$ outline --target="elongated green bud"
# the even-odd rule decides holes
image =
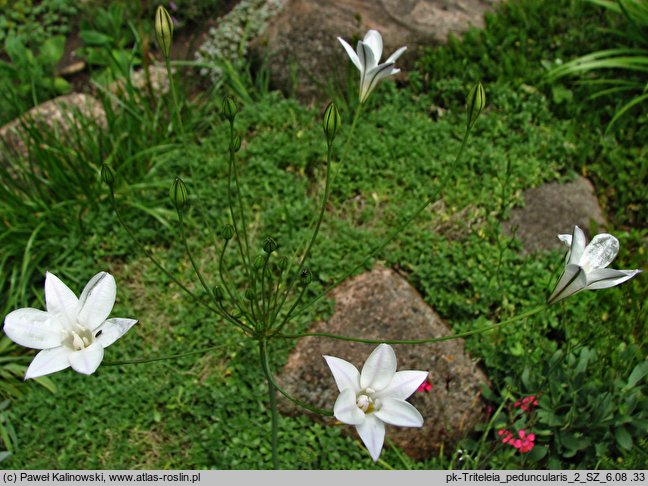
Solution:
[[[267,253],[269,254],[273,252],[277,249],[277,244],[275,240],[271,237],[270,238],[269,236],[265,238],[263,246],[263,250]]]
[[[324,132],[327,138],[327,143],[330,145],[333,141],[341,124],[341,118],[338,110],[336,105],[332,101],[327,107],[324,114],[323,121],[323,126]]]
[[[114,174],[111,168],[106,164],[102,164],[101,171],[100,173],[102,181],[109,186],[113,186],[115,179]]]
[[[155,21],[155,32],[157,41],[166,59],[169,58],[174,26],[173,21],[169,13],[163,6],[159,6],[156,12]]]
[[[258,255],[255,259],[253,263],[253,265],[255,269],[259,269],[263,267],[265,260],[266,257],[262,255]]]
[[[303,285],[309,285],[312,281],[312,273],[308,268],[304,268],[301,272],[300,276],[300,280]]]
[[[180,178],[176,177],[170,189],[170,197],[172,202],[177,210],[182,210],[186,205],[188,197],[187,189],[185,184]]]
[[[227,240],[230,240],[234,235],[234,228],[231,224],[227,224],[221,229],[220,234],[220,235],[223,239]]]
[[[286,258],[285,256],[278,259],[277,265],[281,272],[285,271],[288,266],[289,262],[287,256]]]
[[[226,119],[233,123],[235,118],[238,111],[236,104],[233,99],[227,96],[228,97],[224,97],[222,105],[222,112]]]
[[[485,106],[485,94],[484,89],[481,83],[479,83],[473,87],[469,93],[466,100],[467,128],[471,129]]]
[[[249,288],[245,290],[244,295],[246,299],[250,301],[255,300],[256,296],[254,290],[250,288]]]
[[[235,134],[230,144],[230,148],[233,152],[237,152],[240,150],[241,146],[241,139],[239,135]]]
[[[219,286],[215,286],[213,290],[214,297],[217,301],[221,302],[224,298],[224,293],[221,287]]]

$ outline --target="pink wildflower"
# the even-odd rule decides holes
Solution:
[[[522,400],[517,400],[514,404],[514,408],[519,408],[526,412],[532,412],[534,408],[538,406],[538,402],[535,395],[531,395],[520,399]]]
[[[535,434],[531,433],[529,434],[522,428],[518,433],[518,438],[514,438],[512,433],[507,430],[503,429],[498,431],[498,435],[502,438],[501,443],[508,444],[520,451],[522,453],[528,453],[534,448],[535,444]]]
[[[431,391],[433,387],[431,383],[428,378],[426,378],[417,389],[416,392],[427,392]]]

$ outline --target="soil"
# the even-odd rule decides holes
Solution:
[[[187,24],[175,30],[171,50],[171,60],[194,60],[195,51],[208,39],[209,30],[217,24],[220,18],[230,12],[233,7],[237,4],[239,0],[231,0],[227,4],[221,16],[214,16],[198,23]],[[57,71],[70,83],[72,92],[90,93],[93,91],[90,82],[90,71],[82,59],[75,53],[83,46],[83,42],[79,36],[79,30],[78,25],[72,27],[71,31],[66,40],[65,51],[63,56],[57,67]],[[208,87],[209,81],[200,76],[187,76],[189,93],[192,95]],[[149,56],[151,62],[163,62],[162,53],[158,50],[154,39],[151,38]],[[82,67],[80,63],[84,63]]]

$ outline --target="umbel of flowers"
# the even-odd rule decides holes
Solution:
[[[274,467],[279,468],[277,392],[309,411],[332,417],[355,428],[374,462],[380,457],[385,437],[385,424],[408,427],[421,427],[425,418],[406,400],[417,390],[429,391],[428,372],[415,370],[397,371],[397,359],[391,344],[422,344],[460,338],[485,332],[520,321],[545,309],[546,304],[495,324],[453,335],[416,340],[372,340],[325,334],[324,338],[377,344],[359,372],[354,364],[333,356],[323,356],[332,373],[331,385],[337,385],[339,395],[332,410],[317,409],[284,391],[275,381],[269,357],[275,339],[293,339],[307,335],[284,332],[296,319],[395,240],[438,196],[433,194],[408,216],[401,218],[397,227],[330,286],[307,303],[302,300],[314,276],[306,264],[317,239],[331,192],[331,169],[336,141],[341,131],[342,117],[333,102],[325,110],[322,127],[326,148],[326,170],[324,190],[312,233],[304,248],[292,259],[279,255],[280,245],[270,234],[264,237],[260,245],[264,253],[255,255],[250,237],[236,157],[241,147],[241,138],[236,129],[237,104],[227,96],[222,103],[222,113],[229,126],[227,193],[228,223],[220,230],[218,275],[205,278],[197,264],[186,238],[185,214],[191,203],[191,193],[181,177],[174,178],[170,190],[170,199],[177,213],[180,239],[203,292],[199,294],[185,285],[142,245],[121,214],[115,195],[116,175],[107,163],[101,167],[101,178],[108,187],[111,203],[121,225],[142,253],[197,304],[210,311],[216,321],[234,326],[258,348],[261,372],[267,383],[271,423],[272,458]],[[109,318],[116,298],[116,285],[113,276],[103,271],[91,278],[79,297],[49,271],[45,278],[45,310],[26,308],[13,311],[4,318],[4,333],[17,344],[39,350],[27,371],[26,378],[34,378],[70,368],[80,373],[93,375],[104,358],[104,350],[130,330],[137,320],[125,318]],[[598,289],[620,284],[636,275],[639,271],[605,269],[618,252],[618,241],[610,235],[597,235],[588,246],[580,229],[575,227],[573,234],[558,236],[570,247],[564,273],[549,299],[551,304],[585,289]],[[383,46],[380,33],[370,29],[354,51],[345,41],[339,39],[350,58],[360,72],[358,105],[346,140],[351,140],[362,107],[380,80],[399,72],[394,64],[407,48],[401,47],[380,65]],[[455,164],[459,164],[469,134],[485,106],[484,88],[479,83],[468,93],[463,141],[456,155]],[[156,13],[155,31],[173,85],[169,60],[173,29],[169,14],[161,6]],[[246,280],[242,288],[236,288],[227,277],[224,262],[228,247],[234,251]],[[533,448],[534,435],[521,430],[516,437],[502,432],[502,439],[524,452]],[[186,151],[186,144],[175,93],[172,88],[174,115]],[[211,349],[192,350],[182,356],[208,353]],[[217,286],[209,286],[214,278],[220,280]],[[177,355],[152,359],[174,359]],[[120,364],[147,361],[140,359]]]

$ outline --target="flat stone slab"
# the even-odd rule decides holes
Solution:
[[[24,141],[25,137],[24,126],[39,128],[47,127],[58,132],[62,137],[78,123],[79,116],[90,119],[103,127],[107,126],[106,115],[103,107],[99,100],[89,95],[81,93],[74,93],[58,97],[38,105],[31,109],[20,117],[12,121],[0,128],[0,139],[8,148],[21,156],[27,156],[28,149]]]
[[[458,441],[478,423],[486,420],[485,405],[481,398],[482,386],[490,383],[485,375],[465,352],[463,340],[458,339],[438,343],[418,345],[393,345],[398,361],[398,370],[429,370],[430,391],[415,393],[409,400],[421,413],[424,418],[423,428],[401,428],[387,425],[387,437],[414,459],[423,459],[438,454],[441,449],[452,450]],[[325,332],[372,339],[419,339],[451,335],[452,331],[424,301],[418,292],[402,277],[393,270],[380,267],[349,280],[333,291],[331,296],[336,302],[334,314],[329,321],[315,323],[308,332]],[[360,370],[365,360],[376,345],[349,342],[317,337],[300,338],[278,379],[282,387],[294,396],[317,407],[332,410],[339,393],[323,355],[335,356],[351,362]],[[279,402],[282,412],[289,414],[305,413],[281,396]],[[331,426],[337,422],[334,418],[311,414],[314,419]],[[343,425],[347,434],[357,437],[355,427]]]
[[[574,181],[563,184],[553,182],[525,191],[523,195],[525,203],[523,207],[512,210],[509,220],[503,223],[504,232],[509,235],[515,234],[521,241],[525,252],[547,251],[564,248],[563,244],[557,239],[557,234],[571,234],[575,225],[579,226],[591,237],[593,224],[597,225],[600,229],[606,225],[606,220],[596,197],[594,189],[590,181],[579,175]]]
[[[409,50],[399,59],[398,66],[407,68],[413,65],[418,56],[417,49],[445,42],[450,34],[461,34],[471,26],[482,27],[484,13],[490,10],[498,0],[349,0],[287,0],[283,8],[270,22],[265,32],[258,37],[253,44],[259,58],[264,59],[268,56],[273,82],[287,92],[293,89],[300,98],[319,97],[325,94],[326,84],[336,78],[338,82],[346,71],[348,57],[336,37],[341,36],[355,47],[357,39],[361,39],[368,29],[377,29],[382,35],[385,47],[383,60],[399,47],[406,45]],[[295,86],[291,65],[297,68],[297,77]]]

